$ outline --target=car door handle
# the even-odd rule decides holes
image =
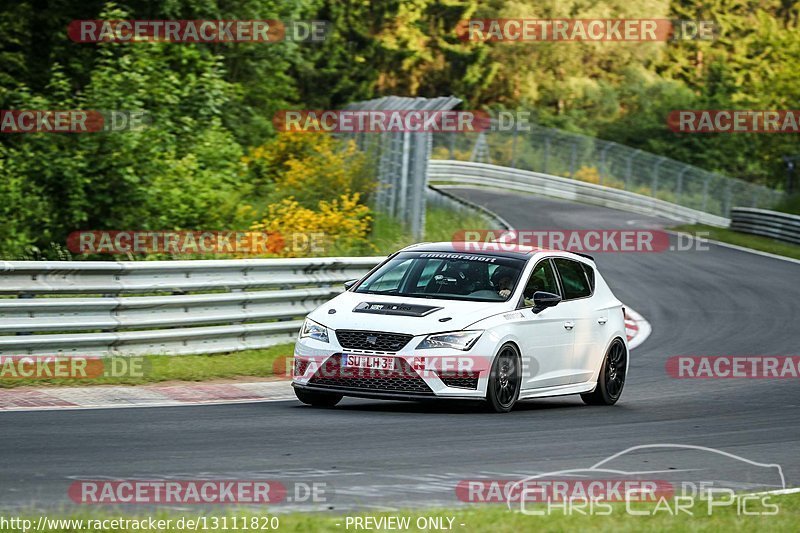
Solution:
[[[603,317],[599,317],[598,320],[597,320],[600,325],[604,325],[607,322],[608,318],[604,316]]]
[[[564,323],[564,328],[568,330],[572,330],[574,327],[574,322],[569,321]]]

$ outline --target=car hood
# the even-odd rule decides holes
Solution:
[[[341,294],[318,308],[308,315],[310,319],[334,330],[346,329],[395,332],[419,335],[440,332],[461,330],[480,320],[493,315],[511,310],[514,306],[509,302],[483,302],[402,297],[372,294],[357,293],[348,291]],[[445,317],[451,319],[442,322]]]

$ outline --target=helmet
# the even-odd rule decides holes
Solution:
[[[493,286],[499,286],[501,279],[508,278],[513,281],[517,276],[519,271],[515,268],[504,266],[500,266],[491,274],[491,281]]]

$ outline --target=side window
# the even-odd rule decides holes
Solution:
[[[559,294],[559,290],[554,271],[550,261],[546,259],[539,262],[535,267],[529,278],[524,291],[524,307],[530,307],[534,305],[533,298],[534,293],[538,291],[551,292],[549,293]]]
[[[554,260],[564,292],[563,299],[567,300],[580,298],[590,296],[592,292],[591,288],[582,264],[568,259],[556,258]]]

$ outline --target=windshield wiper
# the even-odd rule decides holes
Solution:
[[[357,291],[355,291],[359,293],[374,294],[398,294],[398,290],[396,289],[387,289],[389,290],[379,291],[370,291],[372,290]]]

